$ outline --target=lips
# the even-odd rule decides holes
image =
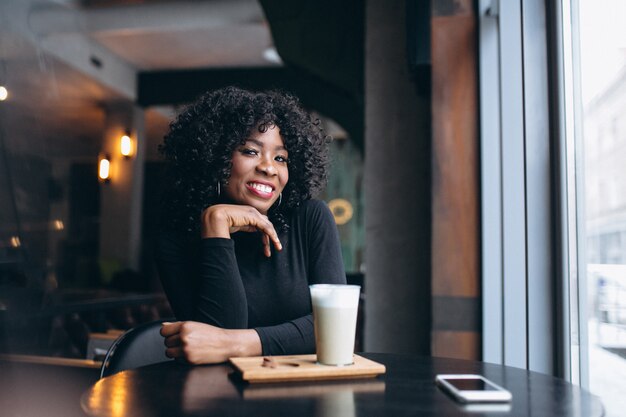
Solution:
[[[262,198],[267,199],[272,198],[275,187],[270,184],[259,182],[250,182],[246,184],[246,188],[252,193]]]

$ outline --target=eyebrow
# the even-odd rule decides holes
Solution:
[[[248,139],[246,139],[246,143],[249,142],[251,142],[258,146],[262,148],[264,147],[264,143],[263,142],[256,139],[250,138]],[[275,147],[275,150],[282,150],[287,151],[287,150],[283,145]]]

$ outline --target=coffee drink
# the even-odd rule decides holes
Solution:
[[[360,286],[319,284],[311,286],[316,345],[317,361],[322,364],[339,366],[352,364],[353,360],[358,304],[360,292]]]

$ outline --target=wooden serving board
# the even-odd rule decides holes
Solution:
[[[353,364],[339,367],[317,364],[316,355],[310,355],[269,356],[251,357],[238,357],[229,359],[231,363],[241,375],[243,380],[254,383],[289,381],[323,380],[332,379],[365,378],[371,378],[386,372],[386,366],[355,354]]]

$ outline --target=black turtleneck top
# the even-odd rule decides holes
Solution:
[[[336,225],[328,208],[322,201],[310,200],[293,210],[287,231],[278,234],[284,249],[279,252],[272,247],[272,257],[264,257],[260,233],[236,232],[229,239],[220,238],[194,239],[170,233],[161,233],[157,245],[157,262],[162,283],[177,320],[194,320],[229,329],[255,328],[261,339],[263,355],[277,355],[315,353],[315,345],[311,302],[308,285],[318,283],[336,283],[345,284],[346,280]]]

